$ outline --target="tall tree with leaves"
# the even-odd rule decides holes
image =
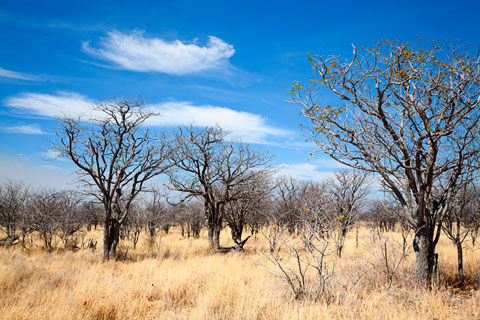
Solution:
[[[441,224],[462,176],[476,170],[478,166],[478,143],[480,112],[480,63],[478,51],[472,52],[469,47],[455,44],[424,43],[420,40],[417,46],[398,42],[382,41],[374,48],[364,48],[360,53],[354,48],[352,58],[344,62],[335,56],[308,56],[316,74],[305,84],[294,82],[291,101],[301,105],[303,114],[312,124],[305,127],[320,149],[339,162],[351,167],[377,174],[382,180],[385,186],[400,203],[408,221],[415,231],[414,248],[416,252],[416,270],[418,282],[426,286],[431,279],[436,245],[440,236]],[[318,99],[320,92],[334,94],[326,103],[326,98]]]

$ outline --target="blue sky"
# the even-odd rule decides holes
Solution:
[[[65,187],[72,178],[73,167],[66,161],[54,160],[49,149],[55,126],[55,116],[84,112],[93,103],[121,96],[142,96],[149,105],[159,109],[163,115],[152,124],[159,129],[194,122],[205,125],[219,124],[246,142],[254,143],[275,156],[274,165],[293,176],[320,180],[339,167],[334,162],[321,155],[308,159],[315,147],[306,141],[298,127],[303,120],[297,106],[287,102],[289,88],[294,80],[306,81],[313,73],[306,57],[307,53],[340,55],[346,57],[351,56],[351,46],[374,45],[378,40],[399,38],[403,41],[413,41],[418,36],[429,39],[450,40],[458,39],[478,46],[478,17],[480,5],[473,1],[328,1],[295,2],[291,1],[118,1],[10,1],[0,0],[0,146],[0,178],[17,178],[34,185]]]

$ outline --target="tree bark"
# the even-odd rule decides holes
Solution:
[[[111,221],[110,230],[110,242],[111,240],[109,251],[109,255],[113,257],[114,255],[115,257],[117,247],[119,242],[120,229],[120,225],[116,219],[112,219]]]
[[[428,287],[431,282],[434,262],[434,250],[433,241],[426,227],[425,227],[420,230],[417,233],[414,240],[414,248],[416,255],[416,267],[417,281],[420,285]]]
[[[359,227],[357,223],[356,229],[356,233],[355,237],[356,243],[356,248],[358,248],[359,240]]]
[[[154,225],[153,224],[149,224],[148,227],[150,238],[150,245],[154,245],[155,243],[155,237],[156,229]]]
[[[214,227],[212,225],[208,225],[208,238],[209,246],[212,250],[213,249],[215,248],[214,243],[213,237],[214,231]]]
[[[213,246],[215,249],[219,249],[220,247],[220,237],[221,225],[217,225],[214,227],[213,242]]]
[[[110,227],[110,219],[108,216],[105,220],[104,231],[104,240],[103,238],[104,244],[104,261],[108,261],[109,259],[110,240],[109,225]]]
[[[464,280],[463,260],[463,254],[462,243],[458,241],[456,242],[458,261],[458,275],[460,284],[463,284]]]
[[[238,240],[236,241],[241,242],[243,231],[243,226],[239,227],[234,227],[232,226],[231,228],[232,240]]]
[[[117,244],[118,246],[119,241],[120,229],[120,225],[117,220],[109,217],[105,218],[104,239],[104,260],[108,261],[112,257],[116,254]]]

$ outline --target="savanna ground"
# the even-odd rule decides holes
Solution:
[[[0,249],[0,319],[7,319],[480,319],[480,302],[479,279],[480,249],[472,247],[470,239],[466,239],[464,252],[466,284],[460,288],[455,288],[456,266],[456,250],[446,237],[441,238],[438,247],[441,285],[439,289],[427,290],[416,287],[414,277],[414,253],[410,253],[397,270],[390,288],[385,278],[382,260],[367,228],[361,228],[359,234],[359,247],[356,246],[354,230],[349,234],[341,260],[331,255],[329,265],[333,271],[326,294],[320,299],[295,299],[286,283],[270,274],[263,255],[269,253],[269,244],[261,234],[251,238],[245,246],[248,252],[210,253],[205,233],[198,239],[184,239],[178,230],[173,230],[159,238],[154,246],[150,246],[147,238],[143,233],[136,251],[127,241],[121,242],[118,261],[102,262],[101,243],[102,234],[100,230],[90,232],[87,236],[98,239],[97,251],[81,250],[76,252],[59,250],[49,254],[39,247],[25,251],[19,247]],[[221,243],[226,245],[231,242],[228,230],[223,230]],[[390,238],[400,239],[399,233],[389,233]],[[396,259],[393,254],[390,264]]]

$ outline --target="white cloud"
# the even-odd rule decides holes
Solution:
[[[41,154],[45,156],[50,160],[65,160],[61,158],[60,157],[61,153],[59,151],[50,149],[45,152]]]
[[[4,126],[3,131],[10,133],[31,134],[45,134],[45,133],[40,127],[38,124],[32,124],[30,125],[21,125],[5,127]]]
[[[297,179],[304,180],[311,180],[320,182],[324,181],[329,178],[334,176],[334,171],[319,171],[319,166],[309,163],[300,163],[298,164],[283,164],[279,165],[280,173]]]
[[[152,106],[153,109],[160,112],[160,116],[155,117],[150,120],[150,125],[169,126],[189,125],[193,124],[201,127],[217,125],[230,132],[230,139],[234,140],[237,139],[247,142],[254,143],[267,143],[267,138],[274,136],[285,136],[291,133],[288,131],[270,126],[265,118],[257,114],[239,111],[227,108],[209,105],[199,106],[194,106],[187,102],[166,102],[168,103],[159,104]]]
[[[22,80],[33,81],[37,81],[42,80],[37,76],[31,75],[13,71],[8,70],[1,68],[0,69],[0,77],[15,79]]]
[[[117,31],[108,32],[107,37],[101,38],[100,48],[92,48],[88,42],[83,42],[83,50],[87,53],[98,58],[112,62],[119,67],[124,69],[143,72],[160,72],[169,74],[182,75],[201,72],[213,69],[224,68],[229,66],[228,60],[235,52],[233,46],[214,36],[210,36],[206,46],[198,46],[195,40],[193,43],[187,43],[177,40],[169,42],[159,38],[148,38],[144,37],[144,31],[134,31],[129,34],[125,34]]]
[[[151,111],[160,112],[160,116],[152,117],[147,124],[151,126],[176,126],[193,124],[199,126],[219,126],[230,133],[229,138],[233,140],[240,140],[250,143],[268,143],[268,138],[292,135],[290,131],[277,128],[268,124],[265,118],[257,114],[235,110],[228,108],[208,105],[196,106],[186,102],[172,101],[148,106]],[[60,92],[56,95],[29,93],[25,93],[5,99],[6,106],[39,115],[50,117],[61,117],[65,115],[90,117],[96,115],[92,108],[94,104],[90,99],[75,93]]]
[[[72,116],[89,115],[93,112],[92,108],[93,102],[80,94],[68,92],[60,92],[56,95],[31,93],[24,93],[16,96],[10,97],[5,100],[5,105],[14,108],[38,115],[50,117]]]

